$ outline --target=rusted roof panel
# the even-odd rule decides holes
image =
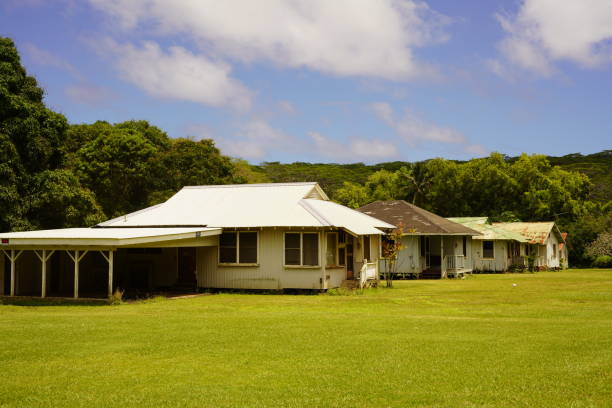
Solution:
[[[470,235],[475,236],[481,234],[476,230],[472,229],[442,217],[402,200],[392,200],[388,201],[377,201],[366,205],[356,210],[396,226],[403,225],[405,234],[421,235],[425,234],[446,235]]]

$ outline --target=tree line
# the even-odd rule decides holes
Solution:
[[[64,116],[49,109],[44,103],[44,92],[22,66],[18,52],[12,40],[0,37],[0,231],[8,231],[87,226],[164,201],[185,185],[224,184],[277,181],[319,181],[334,200],[354,208],[375,200],[404,199],[443,216],[489,216],[495,220],[554,221],[571,234],[571,260],[583,264],[589,261],[584,248],[602,233],[611,231],[610,201],[592,199],[593,184],[584,173],[564,170],[551,164],[544,155],[524,155],[514,159],[495,153],[485,158],[461,162],[439,159],[416,163],[395,162],[369,166],[359,163],[349,165],[296,163],[291,164],[269,163],[253,166],[246,162],[223,155],[210,139],[171,138],[163,131],[145,121],[136,120],[113,124],[101,121],[90,124],[70,124]]]

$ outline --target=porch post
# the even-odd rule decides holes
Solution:
[[[108,296],[109,300],[112,296],[113,276],[113,257],[114,251],[110,250],[108,252],[108,256],[103,252],[105,251],[100,251],[103,257],[107,260],[108,264]]]
[[[15,255],[15,249],[11,249],[10,256],[5,250],[1,250],[9,257],[11,264],[11,268],[10,275],[11,273],[10,292],[10,296],[15,296],[15,287],[16,269],[15,267],[16,261],[19,257],[22,254],[23,250],[18,251]]]
[[[68,250],[66,251],[74,263],[74,298],[78,298],[79,284],[79,263],[81,259],[85,256],[88,250],[84,250],[80,255],[79,250],[75,250],[74,255]]]
[[[440,236],[441,246],[440,250],[441,268],[441,278],[447,277],[446,276],[445,271],[444,252],[443,254],[444,242],[444,236],[442,235]]]
[[[73,297],[78,299],[79,281],[79,251],[75,249],[74,268],[74,293]]]
[[[15,296],[15,250],[11,248],[11,254],[10,258],[11,264],[11,277],[10,292],[10,296]]]

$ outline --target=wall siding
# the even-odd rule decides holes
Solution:
[[[218,247],[207,247],[198,249],[197,265],[198,277],[198,285],[203,288],[267,289],[275,290],[288,288],[303,289],[322,289],[321,279],[331,274],[327,271],[324,276],[323,267],[305,268],[288,268],[283,265],[284,251],[284,232],[289,230],[279,229],[264,229],[259,232],[259,264],[255,266],[230,266],[218,265]],[[323,246],[324,241],[320,233],[319,246],[320,265],[323,263]],[[294,232],[312,232],[299,229]],[[337,282],[337,275],[333,278]]]
[[[507,240],[494,240],[494,259],[482,259],[482,240],[472,240],[472,259],[473,269],[476,271],[489,271],[502,272],[507,270]]]

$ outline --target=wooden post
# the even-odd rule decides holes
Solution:
[[[441,266],[441,278],[444,278],[445,276],[445,266],[443,249],[444,247],[444,238],[441,234],[440,238],[441,242],[440,254]]]
[[[11,278],[10,287],[10,296],[15,296],[15,282],[16,272],[15,267],[16,261],[19,257],[23,251],[23,250],[18,251],[15,255],[15,249],[11,249],[10,253],[11,254],[7,253],[3,248],[2,251],[9,259],[11,263],[11,269],[10,274]]]
[[[110,250],[108,252],[108,257],[103,251],[99,251],[106,260],[107,260],[108,264],[108,298],[110,299],[112,296],[113,292],[112,287],[113,289],[113,257],[114,251]]]
[[[10,292],[10,296],[15,296],[15,260],[16,262],[15,254],[15,250],[12,249],[10,258],[11,264],[11,277]]]
[[[81,254],[79,254],[79,250],[75,250],[74,255],[74,256],[67,250],[68,255],[70,256],[74,263],[74,298],[78,298],[79,286],[79,264],[81,259],[85,256],[88,251],[84,250]]]
[[[47,256],[47,252],[44,248],[41,255],[35,250],[34,252],[41,262],[42,263],[41,278],[41,297],[44,298],[46,297],[46,286],[47,270],[46,266],[49,259],[53,254],[55,250],[50,251]]]

